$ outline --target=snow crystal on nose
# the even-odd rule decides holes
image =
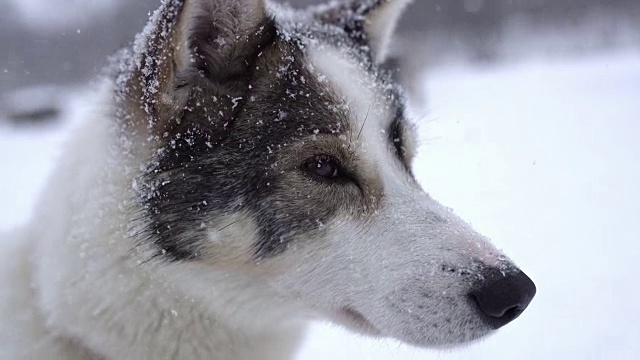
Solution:
[[[479,262],[488,267],[499,267],[504,266],[503,264],[508,261],[507,257],[493,247],[487,239],[483,238],[483,239],[475,241],[471,241],[467,249],[471,257],[475,260]]]

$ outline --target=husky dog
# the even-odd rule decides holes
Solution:
[[[130,50],[122,52],[96,97],[96,105],[73,137],[28,226],[3,242],[0,251],[0,359],[289,359],[294,356],[309,319],[326,319],[371,336],[390,337],[421,347],[450,347],[483,337],[519,316],[533,298],[536,289],[531,280],[481,235],[422,190],[412,174],[411,163],[415,150],[414,132],[406,114],[402,92],[385,66],[385,50],[395,24],[409,0],[359,0],[336,2],[299,11],[256,0],[165,0]]]

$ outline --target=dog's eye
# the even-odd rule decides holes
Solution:
[[[329,155],[323,154],[318,154],[320,155],[315,155],[305,160],[302,164],[302,169],[306,172],[314,177],[327,180],[331,180],[336,179],[340,177],[340,168],[337,160],[333,157]]]

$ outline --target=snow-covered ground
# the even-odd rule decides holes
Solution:
[[[442,352],[415,349],[390,340],[364,339],[331,326],[318,324],[313,327],[299,356],[300,360],[337,359],[640,359],[640,282],[637,264],[640,254],[640,53],[630,51],[575,59],[535,61],[479,69],[443,68],[424,79],[429,95],[428,111],[420,110],[422,148],[415,166],[416,175],[427,190],[488,235],[532,277],[538,288],[538,295],[522,316],[489,339],[461,350]],[[0,125],[0,231],[26,220],[38,191],[43,185],[70,125],[39,129],[18,129]]]

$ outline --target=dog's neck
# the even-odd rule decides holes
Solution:
[[[109,149],[109,131],[98,124],[94,123],[81,130],[64,158],[64,165],[55,176],[45,198],[39,207],[38,220],[31,236],[35,239],[33,284],[38,294],[39,307],[46,319],[49,330],[107,359],[175,358],[194,359],[202,358],[231,359],[288,359],[293,356],[302,332],[301,322],[285,325],[275,319],[283,314],[269,313],[272,308],[261,300],[258,287],[254,300],[246,290],[234,298],[231,286],[246,288],[255,285],[241,282],[249,279],[229,279],[229,274],[218,274],[212,270],[206,281],[219,281],[198,292],[184,291],[202,284],[190,283],[189,279],[206,271],[195,265],[172,263],[161,265],[142,262],[122,224],[129,220],[123,205],[132,182],[119,171],[106,170],[112,161],[103,149]]]

